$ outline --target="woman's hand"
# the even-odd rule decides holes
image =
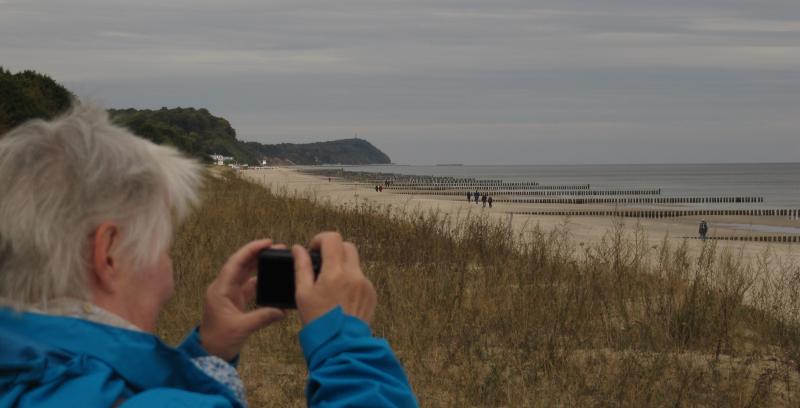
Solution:
[[[200,326],[200,336],[203,347],[211,354],[228,361],[232,360],[240,351],[249,336],[258,330],[284,318],[286,313],[280,309],[268,307],[259,308],[246,312],[246,307],[253,299],[256,293],[257,277],[253,275],[257,267],[258,252],[268,248],[285,248],[284,245],[272,245],[271,239],[252,241],[238,250],[226,261],[218,276],[207,288],[203,317]]]
[[[360,319],[369,325],[373,318],[377,300],[377,296],[374,287],[361,270],[358,251],[352,243],[343,241],[341,235],[335,232],[325,232],[313,237],[310,247],[321,252],[322,260],[322,268],[315,282],[310,256],[303,247],[296,245],[292,248],[295,264],[296,301],[303,326],[326,313],[338,305],[341,305],[345,313]]]

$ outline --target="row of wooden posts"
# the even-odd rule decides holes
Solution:
[[[659,195],[661,192],[659,188],[654,190],[558,190],[529,190],[515,191],[511,190],[499,191],[488,191],[494,196],[612,196],[623,195],[627,196],[632,195]],[[451,196],[466,197],[467,192],[461,191],[446,191],[434,189],[428,190],[413,190],[390,188],[386,188],[394,193],[401,194],[428,195]],[[484,190],[478,192],[483,193],[488,192]]]
[[[371,183],[382,184],[385,186],[411,186],[415,187],[436,186],[445,186],[449,188],[463,188],[471,186],[488,187],[529,187],[541,185],[537,182],[531,181],[522,181],[516,182],[512,181],[492,180],[461,179],[457,180],[450,180],[446,179],[438,180],[414,179],[376,179],[374,178],[367,181]]]
[[[550,198],[520,199],[500,199],[494,200],[500,202],[542,204],[691,204],[700,203],[704,204],[727,203],[763,203],[763,197],[757,196],[751,197],[651,197],[597,198]]]
[[[800,243],[800,235],[789,235],[767,236],[754,235],[755,236],[709,236],[705,239],[713,240],[736,241],[764,242],[787,243]],[[688,239],[701,239],[698,237],[681,237]]]
[[[618,210],[548,210],[526,211],[516,211],[511,213],[516,214],[550,216],[590,216],[648,218],[672,218],[692,216],[772,216],[787,217],[791,219],[800,219],[800,209],[704,209],[682,210],[636,210],[620,209]]]
[[[541,185],[537,183],[518,183],[480,184],[475,183],[455,184],[427,184],[405,183],[393,183],[386,185],[379,181],[370,184],[384,185],[384,188],[399,190],[460,190],[479,189],[485,191],[504,191],[513,189],[526,190],[590,190],[590,184],[564,185]]]
[[[538,186],[535,190],[516,191],[510,190],[493,191],[485,188],[481,193],[489,193],[493,196],[557,196],[560,198],[495,198],[495,202],[541,204],[723,204],[746,203],[763,203],[765,199],[761,196],[733,196],[699,197],[629,197],[639,195],[661,195],[661,189],[617,190],[588,190],[589,185],[571,187],[586,187],[586,189],[560,190],[560,188],[569,186]],[[466,191],[444,191],[434,187],[409,189],[398,186],[390,186],[385,188],[399,194],[428,195],[456,197],[466,197]],[[591,196],[588,198],[564,198],[564,196],[575,196],[582,197]],[[627,196],[619,197],[600,198],[596,196]]]

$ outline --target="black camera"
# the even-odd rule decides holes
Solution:
[[[258,273],[256,303],[260,306],[268,306],[286,309],[296,309],[295,292],[295,280],[294,259],[290,249],[267,249],[258,254]],[[309,251],[315,278],[316,279],[320,272],[322,261],[320,251]]]

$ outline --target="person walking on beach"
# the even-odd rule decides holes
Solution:
[[[488,194],[484,193],[481,198],[482,204],[483,202],[483,206],[485,209],[487,202],[487,195]]]
[[[375,191],[378,192],[379,192],[379,186],[376,185],[375,187]]]
[[[467,191],[466,195],[467,197],[468,202],[470,202],[470,204],[472,200],[472,196],[471,192]]]
[[[474,198],[476,205],[479,203],[480,195],[480,193],[476,190],[474,193]]]
[[[708,230],[708,226],[705,220],[703,219],[702,219],[699,225],[699,231],[700,239],[702,240],[706,240],[706,235]]]
[[[488,196],[487,201],[490,209],[491,207],[492,209],[493,198],[490,196]]]
[[[383,186],[379,186],[379,192],[383,192]]]

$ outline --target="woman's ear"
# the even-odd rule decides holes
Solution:
[[[91,243],[92,250],[90,279],[97,290],[107,293],[114,293],[117,288],[117,282],[119,278],[119,271],[120,261],[113,250],[119,243],[120,238],[117,226],[109,221],[100,225],[94,232]]]

